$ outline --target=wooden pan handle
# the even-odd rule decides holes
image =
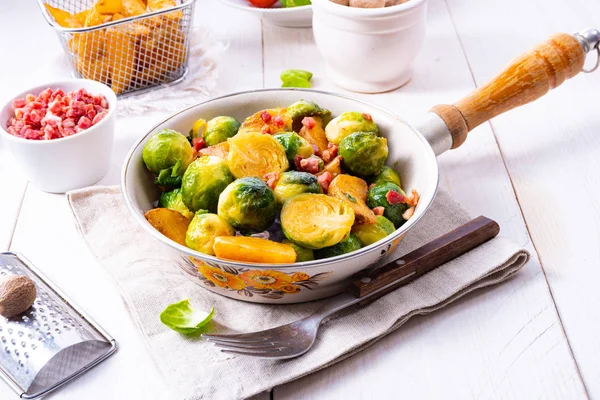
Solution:
[[[561,33],[552,36],[545,42],[538,45],[528,52],[515,59],[498,75],[486,84],[476,89],[470,94],[452,105],[437,105],[430,111],[443,118],[452,136],[452,149],[459,147],[466,139],[468,132],[483,123],[498,115],[514,108],[531,102],[539,98],[568,79],[573,77],[582,70],[585,59],[585,53],[579,41],[572,35]]]
[[[469,251],[496,236],[500,230],[499,225],[493,220],[480,216],[437,239],[417,249],[398,260],[392,262],[376,270],[368,277],[355,279],[350,286],[350,292],[360,298],[367,297],[359,304],[366,304],[425,274],[437,267]]]

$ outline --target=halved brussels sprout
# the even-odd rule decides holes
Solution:
[[[202,134],[207,146],[212,146],[224,142],[229,138],[234,136],[238,131],[240,127],[240,123],[235,118],[228,116],[218,116],[208,121],[206,131]]]
[[[294,132],[288,133],[283,133],[272,136],[284,147],[286,153],[289,164],[292,165],[294,164],[294,158],[298,155],[302,157],[308,157],[314,154],[314,150],[309,142]]]
[[[227,160],[230,170],[234,177],[238,178],[247,177],[257,177],[263,179],[267,173],[280,173],[286,171],[289,165],[284,147],[271,135],[252,132],[248,132],[244,134],[239,134],[228,140],[230,146]]]
[[[357,225],[352,228],[352,233],[359,239],[363,246],[367,246],[382,239],[395,231],[394,224],[388,219],[383,216],[378,215],[376,218],[376,223],[372,224],[365,224]]]
[[[310,261],[315,259],[314,253],[312,249],[308,249],[297,245],[285,239],[281,242],[292,247],[296,253],[296,262]]]
[[[180,187],[175,189],[167,192],[162,192],[160,196],[158,206],[161,207],[171,209],[180,212],[184,216],[190,219],[194,217],[194,213],[189,210],[182,200],[182,196]]]
[[[235,229],[225,220],[216,214],[210,213],[204,213],[200,211],[196,213],[187,229],[185,241],[187,246],[192,249],[210,255],[214,255],[213,245],[216,237],[221,236],[235,236]]]
[[[301,100],[294,103],[287,108],[287,112],[288,116],[293,120],[294,125],[301,122],[302,118],[309,116],[313,116],[324,117],[331,115],[331,111],[321,108],[314,102],[301,99]]]
[[[329,122],[325,129],[327,140],[337,145],[347,136],[356,132],[369,132],[378,133],[378,128],[370,115],[358,112],[344,112]]]
[[[194,161],[188,168],[183,177],[181,191],[183,203],[193,212],[204,209],[214,213],[217,209],[219,195],[234,179],[227,166],[225,160],[215,156],[203,156]]]
[[[164,179],[168,177],[178,178],[182,176],[194,158],[194,151],[187,138],[182,134],[176,131],[169,129],[165,129],[155,133],[149,138],[144,147],[142,154],[142,158],[148,170],[160,175],[162,173]]]
[[[378,136],[374,133],[362,132],[355,132],[344,138],[339,145],[339,153],[342,158],[343,165],[354,175],[365,177],[375,174],[381,170],[387,160],[388,154],[387,139]]]
[[[398,173],[393,169],[387,166],[383,166],[380,172],[371,178],[370,183],[377,185],[388,182],[393,183],[402,188],[400,177]]]
[[[354,211],[357,223],[365,223],[372,224],[376,222],[375,214],[373,212],[366,204],[368,189],[366,182],[362,179],[357,177],[345,174],[340,174],[333,179],[330,184],[327,193],[329,195],[337,198],[347,203]]]
[[[272,191],[261,179],[254,177],[244,177],[234,181],[220,194],[218,204],[218,215],[225,219],[236,229],[243,232],[261,232],[267,229],[274,221],[276,216],[277,208],[275,197]]]
[[[305,172],[290,171],[282,173],[273,190],[278,204],[281,206],[287,200],[296,195],[304,193],[322,193],[322,189],[315,175]]]
[[[315,251],[315,258],[320,259],[328,258],[333,257],[344,254],[360,249],[362,245],[358,238],[354,234],[350,233],[348,238],[332,246],[320,249]]]
[[[406,202],[406,195],[402,189],[397,185],[388,182],[372,187],[369,191],[367,201],[368,206],[372,208],[379,207],[384,207],[384,216],[392,222],[397,229],[406,221],[401,215],[410,207]],[[404,202],[398,202],[394,204],[390,204],[387,198],[389,191],[394,191],[403,196],[404,198]]]
[[[347,237],[354,222],[354,212],[347,204],[336,198],[322,194],[301,194],[291,198],[284,204],[280,215],[282,230],[287,239],[300,246],[311,249],[318,249],[335,245]]]
[[[270,109],[262,110],[245,119],[241,126],[238,133],[243,134],[251,132],[271,134],[272,135],[281,132],[292,131],[292,119],[289,117],[285,108],[276,108],[274,109]]]
[[[192,139],[197,138],[203,137],[207,129],[207,123],[205,119],[199,119],[194,122],[194,123],[191,130],[189,131],[189,135]]]

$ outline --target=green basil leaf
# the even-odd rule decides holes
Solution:
[[[160,315],[161,322],[168,327],[182,334],[192,334],[200,332],[204,326],[210,322],[214,313],[214,308],[208,313],[194,310],[190,304],[189,299],[186,299],[179,302],[168,305]]]
[[[306,88],[310,88],[311,86],[309,81],[301,78],[291,78],[284,81],[281,87],[287,87]]]
[[[310,80],[311,79],[313,75],[311,72],[303,70],[294,69],[290,69],[282,72],[280,76],[281,80],[285,81],[291,78],[302,78],[306,80]]]

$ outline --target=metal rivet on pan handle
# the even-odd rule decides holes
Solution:
[[[591,69],[582,69],[582,72],[589,73],[594,72],[600,65],[600,31],[596,29],[590,29],[582,32],[578,32],[574,34],[575,38],[579,41],[585,53],[589,53],[593,50],[596,50],[597,56],[595,64]]]

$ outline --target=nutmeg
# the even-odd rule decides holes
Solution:
[[[9,318],[22,313],[32,306],[36,298],[37,291],[34,282],[26,276],[20,275],[13,275],[1,278],[0,279],[0,315]]]

